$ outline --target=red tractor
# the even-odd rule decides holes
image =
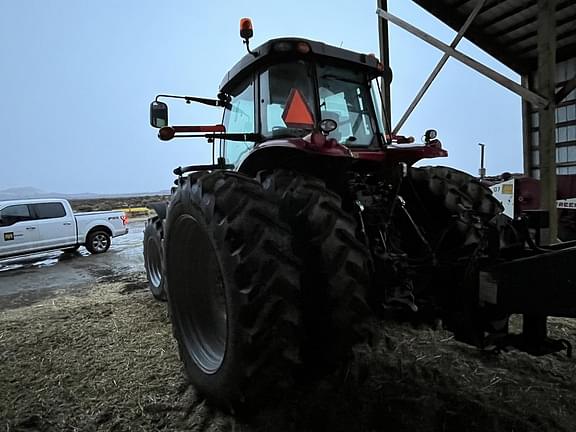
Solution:
[[[417,160],[447,156],[433,130],[426,131],[422,144],[415,144],[413,139],[389,134],[380,119],[379,79],[390,80],[392,75],[375,57],[296,37],[271,40],[251,51],[248,42],[252,32],[249,22],[243,20],[241,33],[249,51],[225,76],[216,99],[161,95],[151,104],[151,126],[158,128],[161,140],[183,137],[206,137],[217,156],[211,165],[192,165],[174,169],[176,179],[170,202],[155,205],[157,216],[149,220],[145,230],[144,253],[150,288],[156,298],[167,299],[173,330],[188,377],[197,390],[215,405],[236,410],[253,407],[289,384],[301,369],[318,373],[335,370],[350,361],[354,345],[371,341],[371,320],[380,316],[419,321],[439,320],[461,340],[485,349],[513,346],[536,355],[570,349],[570,343],[546,337],[547,315],[576,317],[576,291],[574,267],[576,247],[543,247],[532,243],[522,219],[514,220],[502,215],[502,207],[486,186],[467,173],[440,166],[414,167]],[[166,97],[223,108],[223,123],[211,126],[169,126]],[[524,313],[524,333],[515,336],[508,333],[508,319],[511,313]]]

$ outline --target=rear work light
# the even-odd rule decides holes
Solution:
[[[311,50],[310,46],[308,43],[304,42],[298,42],[296,46],[296,50],[301,53],[306,54],[310,52]]]
[[[293,44],[289,42],[279,42],[275,44],[274,45],[274,50],[278,52],[285,52],[292,51],[293,49]]]
[[[309,44],[305,42],[299,42],[295,43],[286,41],[282,41],[274,44],[273,47],[274,51],[279,52],[298,52],[303,54],[307,54],[312,50]]]

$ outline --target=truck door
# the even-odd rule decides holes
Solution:
[[[39,203],[31,204],[32,212],[37,220],[39,235],[38,240],[39,248],[44,249],[57,248],[74,245],[76,244],[76,226],[73,214],[67,215],[64,205],[60,202],[49,202],[47,203]]]
[[[4,257],[32,252],[38,249],[38,229],[37,222],[34,218],[28,205],[24,204],[7,206],[0,211],[0,257]]]

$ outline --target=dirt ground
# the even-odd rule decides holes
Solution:
[[[90,286],[80,292],[43,299],[33,305],[0,311],[0,430],[7,431],[379,431],[576,431],[576,361],[561,354],[537,358],[521,353],[487,354],[454,341],[447,332],[382,322],[379,331],[379,339],[375,347],[363,350],[347,373],[310,383],[301,383],[276,406],[266,406],[252,419],[239,419],[214,410],[198,397],[186,380],[178,360],[165,305],[153,300],[143,279],[136,275],[130,279]],[[567,320],[553,319],[550,333],[575,341],[576,324]]]

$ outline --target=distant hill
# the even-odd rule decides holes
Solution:
[[[170,195],[170,191],[162,191],[139,193],[102,194],[90,193],[67,194],[54,192],[49,192],[33,187],[17,187],[0,190],[0,201],[20,199],[53,198],[60,198],[72,200],[99,199],[108,198],[133,197],[159,195]]]

